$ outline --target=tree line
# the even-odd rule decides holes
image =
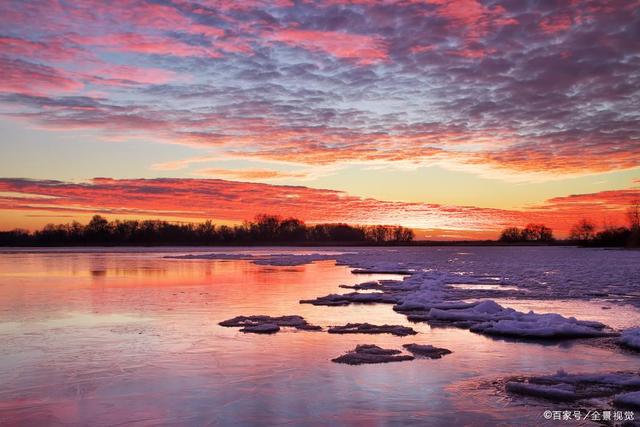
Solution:
[[[572,226],[568,238],[565,242],[582,246],[605,247],[640,247],[640,202],[636,202],[628,208],[627,213],[628,227],[622,226],[604,225],[600,231],[593,222],[584,218]],[[549,243],[555,241],[552,230],[543,224],[529,224],[524,228],[510,227],[502,230],[499,241],[505,243]]]
[[[235,245],[317,243],[392,244],[411,242],[415,236],[413,230],[400,226],[375,225],[365,226],[355,226],[342,223],[307,225],[299,219],[262,214],[255,217],[254,221],[246,221],[241,225],[231,226],[214,224],[211,220],[200,223],[175,223],[159,220],[118,220],[110,221],[97,214],[85,226],[76,221],[66,224],[49,224],[34,232],[19,229],[0,232],[0,246],[54,246],[109,245]]]
[[[640,202],[637,202],[626,211],[629,226],[617,226],[605,224],[599,231],[595,223],[585,218],[582,219],[571,228],[569,239],[582,246],[605,247],[640,247]]]
[[[505,243],[516,243],[535,242],[546,243],[554,241],[555,239],[553,235],[552,229],[542,224],[536,224],[532,223],[527,225],[524,229],[513,227],[505,228],[501,233],[499,241]]]

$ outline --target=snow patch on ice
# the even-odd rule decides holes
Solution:
[[[335,260],[337,265],[348,266],[353,272],[406,274],[403,280],[392,282],[364,282],[359,285],[352,286],[352,290],[375,290],[380,292],[370,293],[354,292],[342,294],[332,294],[300,302],[328,306],[342,306],[354,303],[393,303],[395,311],[408,315],[410,321],[426,321],[433,324],[463,327],[475,332],[490,335],[500,335],[519,338],[558,339],[584,337],[596,337],[612,335],[613,331],[601,323],[581,320],[552,313],[523,312],[503,307],[491,299],[474,300],[478,293],[474,291],[465,296],[466,289],[452,289],[451,283],[478,283],[515,284],[529,293],[531,298],[542,292],[549,298],[549,291],[571,298],[592,292],[583,279],[589,275],[599,273],[590,264],[565,266],[562,262],[562,257],[548,255],[556,250],[548,247],[541,256],[544,260],[544,264],[536,257],[533,261],[525,255],[531,251],[523,249],[520,257],[508,257],[510,265],[500,264],[504,258],[491,255],[501,249],[490,249],[465,256],[463,260],[453,257],[448,250],[429,252],[430,258],[425,258],[425,250],[419,248],[400,251],[387,248],[350,249],[349,252],[331,253],[322,251],[300,254],[274,253],[256,256],[243,254],[224,254],[194,255],[189,258],[232,258],[250,259],[254,263],[262,265],[300,265],[319,260]],[[631,347],[638,344],[635,333],[629,332],[620,342]]]
[[[523,395],[543,398],[551,400],[564,401],[572,401],[577,399],[576,390],[575,386],[568,384],[556,384],[552,385],[536,384],[520,382],[507,382],[505,387],[507,392]]]
[[[343,355],[336,358],[332,359],[333,362],[354,365],[380,363],[396,362],[401,361],[413,360],[414,356],[400,354],[401,351],[393,349],[385,349],[376,345],[366,344],[359,345],[354,349]]]
[[[390,334],[400,336],[414,335],[418,333],[412,328],[400,325],[375,325],[367,323],[350,323],[340,326],[334,326],[328,329],[328,333],[339,334],[353,334],[357,333],[370,334]]]
[[[637,328],[632,328],[622,331],[620,338],[620,342],[625,346],[631,348],[635,350],[640,350],[640,327],[635,327]]]
[[[604,325],[591,322],[580,321],[573,318],[566,318],[557,314],[537,314],[532,312],[527,314],[516,312],[520,316],[519,320],[502,320],[486,322],[481,323],[470,328],[471,331],[490,335],[498,335],[515,337],[534,338],[571,338],[596,337],[612,335],[614,333],[603,330]]]
[[[403,347],[410,352],[417,356],[433,359],[438,359],[444,356],[452,353],[450,350],[429,345],[412,343],[404,344]]]
[[[506,391],[513,394],[536,397],[554,401],[585,401],[596,398],[613,398],[614,405],[621,406],[638,406],[640,402],[640,374],[633,372],[622,372],[587,374],[569,374],[561,370],[555,374],[544,376],[537,376],[526,378],[514,378],[506,382],[505,387]]]
[[[254,315],[250,316],[237,316],[233,318],[219,322],[219,325],[225,327],[243,327],[239,331],[253,333],[274,333],[279,331],[281,327],[292,327],[299,330],[312,331],[319,331],[323,329],[319,326],[310,324],[303,317],[296,315],[290,315],[274,317],[265,315]]]
[[[614,400],[614,405],[624,407],[629,407],[640,408],[640,391],[635,391],[637,392],[632,392],[620,394]]]

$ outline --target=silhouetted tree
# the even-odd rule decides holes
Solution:
[[[281,240],[285,242],[302,242],[306,240],[307,229],[303,221],[293,218],[288,218],[280,222],[278,230],[279,235]]]
[[[625,227],[614,227],[610,226],[599,232],[595,236],[592,240],[584,242],[582,243],[589,246],[608,247],[619,247],[628,245],[631,237],[631,230]]]
[[[398,226],[394,228],[393,232],[394,240],[397,242],[409,242],[414,240],[415,234],[413,230],[400,226]]]
[[[504,229],[503,229],[500,236],[499,241],[507,243],[512,243],[519,242],[523,241],[522,233],[520,229],[516,227],[509,227]]]
[[[107,219],[99,215],[94,215],[90,221],[85,227],[84,232],[85,240],[89,243],[98,243],[108,241],[108,237],[110,237],[112,228],[109,223]]]
[[[0,231],[0,246],[28,246],[34,244],[33,235],[26,230],[20,229],[16,229],[8,231]]]
[[[553,241],[553,237],[552,230],[548,227],[543,224],[535,224],[531,223],[526,226],[522,232],[522,236],[525,241],[544,242],[548,242]]]
[[[627,245],[631,247],[640,247],[640,200],[635,200],[626,212],[629,224],[630,234]]]
[[[390,240],[390,231],[389,227],[384,226],[380,225],[372,226],[367,227],[366,232],[367,239],[374,242],[378,243],[382,243]]]
[[[631,231],[640,229],[640,200],[635,200],[632,204],[627,210],[626,215],[627,213],[627,217],[629,224]]]
[[[278,216],[262,214],[257,216],[254,221],[246,221],[243,225],[231,227],[225,225],[217,226],[210,221],[197,224],[183,223],[173,223],[157,220],[117,220],[110,222],[102,216],[95,215],[86,226],[76,222],[61,225],[49,224],[31,234],[23,229],[0,233],[0,245],[8,246],[29,245],[165,245],[170,244],[185,245],[242,244],[267,243],[318,243],[325,242],[394,244],[413,241],[414,235],[413,230],[404,227],[380,225],[370,226],[353,226],[346,224],[320,224],[308,226],[301,220],[294,218],[283,219]]]
[[[216,228],[210,219],[206,221],[198,224],[195,228],[195,237],[196,243],[201,244],[212,244],[216,243],[217,239],[216,232]]]
[[[570,232],[569,239],[580,242],[586,242],[595,239],[595,231],[596,227],[593,223],[586,219],[582,219],[576,224],[572,227]]]
[[[279,216],[262,214],[256,216],[254,222],[245,223],[245,226],[249,229],[252,240],[259,242],[272,242],[276,240],[277,233],[280,225],[281,219]]]
[[[499,241],[507,243],[530,242],[550,242],[554,240],[551,229],[542,224],[535,224],[531,223],[521,230],[516,227],[511,227],[503,229],[500,236]]]

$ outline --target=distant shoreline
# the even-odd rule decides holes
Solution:
[[[217,225],[211,221],[199,223],[173,223],[161,220],[118,220],[110,221],[99,215],[94,215],[89,223],[84,225],[76,221],[65,224],[48,224],[40,230],[30,231],[19,229],[0,231],[0,248],[25,248],[146,247],[155,248],[178,247],[379,247],[525,247],[555,246],[604,247],[637,247],[638,235],[636,228],[613,228],[594,234],[592,225],[582,224],[582,228],[589,226],[590,234],[575,233],[568,239],[554,239],[551,229],[542,224],[529,223],[525,228],[510,227],[503,230],[499,239],[471,240],[416,240],[414,230],[398,225],[351,225],[343,223],[325,223],[309,225],[298,219],[290,217],[284,218],[277,215],[259,214],[252,220],[236,226]]]
[[[515,247],[566,246],[579,246],[572,242],[564,241],[547,242],[543,243],[530,242],[508,243],[490,240],[468,241],[451,241],[419,240],[418,241],[380,244],[355,241],[335,242],[269,242],[234,244],[184,244],[168,243],[164,244],[160,243],[152,244],[104,244],[100,245],[92,244],[70,244],[72,245],[37,244],[20,246],[0,245],[0,248],[14,248],[19,249],[42,248],[132,248],[136,247],[147,248],[162,248],[181,247],[204,248],[263,247],[402,247],[457,246]]]

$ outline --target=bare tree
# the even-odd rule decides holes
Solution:
[[[503,229],[500,236],[499,241],[504,242],[512,243],[522,241],[522,233],[520,229],[516,227],[510,227]]]
[[[537,224],[529,223],[522,232],[523,240],[528,241],[548,242],[553,240],[552,230],[548,227],[543,224]]]
[[[569,237],[571,240],[582,241],[587,241],[592,240],[595,236],[595,225],[590,221],[584,218],[571,228]]]
[[[630,228],[632,231],[636,231],[640,230],[640,200],[636,200],[632,202],[632,204],[627,210],[627,216],[629,223]]]

